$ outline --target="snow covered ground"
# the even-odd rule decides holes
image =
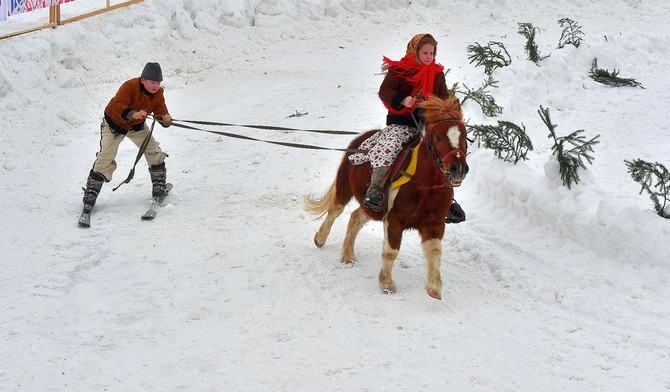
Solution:
[[[656,215],[649,199],[629,175],[623,161],[637,158],[670,166],[669,90],[670,5],[667,1],[615,0],[532,2],[517,0],[438,1],[434,0],[218,0],[146,0],[140,4],[64,26],[0,41],[0,207],[0,391],[669,391],[670,384],[670,221]],[[97,150],[101,111],[123,80],[138,76],[147,60],[162,63],[168,105],[175,118],[305,128],[362,131],[383,125],[386,112],[376,96],[382,55],[400,59],[409,37],[428,31],[439,41],[437,60],[450,69],[446,82],[480,86],[484,71],[468,63],[467,45],[501,40],[512,56],[512,65],[493,73],[500,85],[493,93],[504,112],[499,118],[486,118],[472,102],[463,107],[471,125],[506,120],[525,125],[535,147],[528,160],[515,165],[498,160],[491,151],[471,146],[470,173],[455,195],[468,214],[467,222],[446,227],[442,270],[445,287],[442,302],[426,296],[423,259],[417,233],[407,232],[394,272],[399,293],[385,296],[377,290],[383,232],[379,222],[366,225],[357,242],[358,264],[345,267],[338,262],[348,214],[337,220],[327,246],[318,250],[311,240],[320,223],[303,211],[302,196],[326,190],[342,157],[339,152],[296,149],[175,128],[157,128],[156,136],[167,153],[168,180],[176,185],[167,205],[151,223],[138,219],[150,204],[150,181],[142,160],[132,182],[112,192],[132,167],[137,148],[129,141],[123,142],[114,179],[102,189],[90,229],[76,227],[84,182]],[[560,136],[581,128],[589,138],[600,134],[593,164],[580,173],[581,182],[570,190],[562,185],[547,130],[537,113],[540,105],[549,109]],[[209,128],[264,139],[343,148],[351,137],[235,128]],[[587,75],[594,57],[601,66],[641,82],[645,88],[611,88],[594,82]],[[541,28],[537,38],[541,54],[552,54],[537,66],[526,59],[517,22]],[[567,16],[579,23],[586,36],[581,47],[556,48],[561,31],[556,21]],[[62,8],[85,6],[93,1],[77,0]]]

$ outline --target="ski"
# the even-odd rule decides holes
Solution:
[[[151,205],[149,209],[146,213],[142,215],[141,220],[150,220],[154,219],[157,213],[159,208],[163,206],[163,202],[169,193],[172,188],[172,184],[167,182],[166,187],[166,191],[164,195],[160,197],[154,197]]]
[[[78,221],[79,226],[86,227],[90,227],[91,222],[90,221],[92,208],[94,207],[89,204],[85,204]]]

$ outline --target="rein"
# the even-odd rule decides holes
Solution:
[[[315,130],[290,128],[273,126],[255,125],[242,125],[227,123],[212,122],[206,121],[184,120],[178,120],[172,119],[172,125],[181,128],[211,133],[223,136],[245,140],[256,141],[272,144],[303,149],[341,151],[353,154],[356,153],[367,152],[367,150],[353,149],[330,148],[326,147],[312,145],[284,142],[274,141],[255,138],[238,134],[220,131],[215,131],[188,125],[181,123],[188,123],[202,125],[241,127],[270,130],[293,131],[297,131],[344,135],[358,135],[358,133],[345,131],[325,130]]]

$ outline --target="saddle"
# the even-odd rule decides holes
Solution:
[[[381,180],[380,187],[384,190],[389,184],[392,188],[396,188],[411,180],[416,167],[417,151],[416,147],[421,143],[421,135],[417,134],[406,143],[404,145],[390,169],[388,174]]]

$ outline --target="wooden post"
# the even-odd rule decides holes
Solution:
[[[58,25],[60,25],[61,18],[60,17],[60,4],[58,4],[49,7],[49,25],[51,25],[53,29],[54,28]]]

